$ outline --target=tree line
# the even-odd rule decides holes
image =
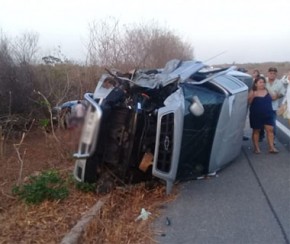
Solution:
[[[40,119],[48,116],[48,107],[55,106],[69,100],[82,99],[85,92],[93,92],[100,76],[106,69],[114,68],[123,71],[134,69],[163,67],[168,60],[175,58],[185,60],[193,58],[193,47],[172,31],[159,26],[155,23],[122,26],[116,19],[107,19],[100,22],[94,22],[89,25],[89,36],[87,46],[87,56],[85,62],[81,64],[66,58],[60,51],[55,55],[39,56],[39,33],[31,32],[25,33],[12,39],[7,37],[4,33],[0,31],[0,124],[1,128],[25,129],[32,119]]]

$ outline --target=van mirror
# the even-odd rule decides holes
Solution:
[[[191,107],[190,105],[190,110],[193,115],[197,116],[201,116],[204,112],[204,108],[199,99],[197,96],[193,96],[193,101]]]

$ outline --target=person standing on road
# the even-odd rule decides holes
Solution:
[[[253,129],[252,134],[252,139],[254,147],[254,153],[258,154],[260,153],[259,140],[259,136],[261,129],[265,129],[266,132],[268,145],[269,149],[269,153],[278,153],[278,150],[274,146],[274,134],[273,130],[274,126],[274,114],[272,106],[272,99],[269,93],[265,87],[266,81],[264,77],[259,77],[255,79],[253,87],[249,93],[248,100],[250,107],[249,109],[250,111],[249,117],[250,121],[250,127]]]
[[[285,94],[285,88],[283,83],[282,80],[277,79],[277,72],[278,74],[277,68],[273,67],[270,67],[268,70],[268,75],[266,79],[266,88],[270,94],[272,98],[272,106],[274,114],[273,120],[274,122],[274,137],[276,134],[276,116],[277,110],[279,106],[279,99],[283,97]]]
[[[256,79],[261,76],[263,76],[258,69],[254,69],[252,74],[253,80],[254,82],[255,80]],[[261,129],[259,135],[259,142],[262,142],[265,137],[265,133],[264,129]]]

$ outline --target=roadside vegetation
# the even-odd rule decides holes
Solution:
[[[66,233],[75,225],[82,215],[100,199],[104,196],[96,193],[96,185],[76,182],[72,177],[74,162],[72,155],[76,148],[78,139],[71,130],[65,130],[52,123],[52,108],[66,101],[82,99],[85,92],[93,92],[100,76],[106,68],[113,68],[126,71],[136,68],[149,67],[163,67],[168,60],[176,58],[181,59],[193,59],[193,48],[173,32],[154,23],[126,26],[122,26],[116,19],[108,19],[101,22],[90,24],[87,48],[87,59],[85,63],[80,63],[67,59],[59,47],[52,52],[40,57],[39,37],[37,33],[27,32],[13,38],[7,37],[4,32],[0,32],[0,183],[1,187],[0,196],[0,242],[8,243],[33,242],[60,242]],[[164,186],[156,184],[153,189],[141,184],[134,186],[122,186],[109,193],[107,202],[98,216],[94,218],[94,223],[86,229],[83,238],[86,242],[97,241],[101,243],[113,243],[110,241],[123,240],[119,243],[152,241],[148,223],[135,223],[135,219],[140,213],[141,208],[145,207],[153,213],[168,198],[165,194]]]
[[[76,148],[78,138],[74,136],[72,131],[62,129],[52,123],[52,108],[66,101],[82,99],[85,92],[93,92],[100,76],[107,67],[127,71],[140,68],[163,67],[168,60],[175,59],[187,60],[194,58],[193,46],[171,31],[154,23],[124,26],[114,19],[108,19],[101,22],[90,24],[87,46],[87,59],[85,63],[79,63],[73,60],[68,60],[59,47],[52,53],[40,57],[39,37],[37,33],[29,32],[10,38],[0,31],[0,184],[0,243],[35,243],[60,242],[63,237],[77,222],[79,218],[103,196],[95,192],[96,184],[76,183],[71,175],[73,170],[74,162],[72,155]],[[164,202],[174,199],[174,194],[166,197],[164,185],[157,183],[151,186],[144,184],[118,187],[106,195],[107,199],[104,207],[85,230],[82,238],[84,243],[154,243],[149,222],[136,222],[135,218],[140,214],[140,209],[145,208],[152,213],[151,220],[158,216],[158,212],[163,206]],[[253,69],[258,69],[265,74],[268,67],[275,65],[282,75],[290,67],[290,63],[277,63],[249,64],[238,65],[247,69],[250,74]]]
[[[42,202],[45,200],[61,200],[67,197],[69,193],[65,180],[60,177],[57,171],[53,170],[49,170],[40,173],[39,175],[32,175],[28,177],[28,182],[24,183],[20,186],[15,186],[12,191],[16,195],[27,203],[30,204],[37,204]]]

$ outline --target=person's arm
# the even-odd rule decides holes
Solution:
[[[250,91],[248,95],[248,103],[251,104],[255,96],[255,91],[251,90]]]
[[[279,89],[280,87],[278,94],[277,99],[279,99],[285,96],[286,92],[286,87],[282,81],[283,80],[280,80],[280,84]]]
[[[278,98],[279,100],[279,94],[278,96],[279,93],[275,91],[275,92],[270,93],[270,95],[273,101],[277,100]]]

